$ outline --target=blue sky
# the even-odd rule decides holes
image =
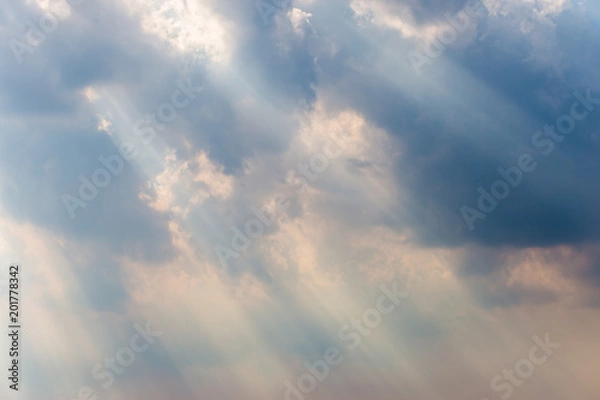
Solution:
[[[91,387],[98,399],[349,399],[530,399],[597,398],[600,264],[599,161],[600,84],[600,5],[587,0],[450,0],[322,0],[262,1],[239,0],[7,1],[0,4],[0,230],[0,256],[7,268],[11,261],[22,264],[24,324],[22,399],[75,399],[82,387]],[[351,351],[338,331],[375,307],[384,287],[396,284],[409,294],[366,335]],[[160,334],[106,389],[91,371],[128,345],[148,320]],[[529,357],[531,347],[547,333],[562,345],[519,384],[493,379]],[[313,390],[301,391],[298,380],[333,347],[344,357]]]

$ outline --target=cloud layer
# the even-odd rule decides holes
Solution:
[[[513,384],[515,397],[533,399],[594,398],[600,391],[596,377],[600,271],[598,191],[600,99],[598,76],[600,7],[593,1],[548,0],[540,1],[311,0],[271,1],[164,0],[9,2],[0,5],[0,37],[4,44],[0,61],[0,256],[23,265],[24,342],[23,399],[75,399],[82,387],[91,387],[98,398],[159,400],[164,398],[275,399],[453,399],[501,397],[492,381],[527,356],[534,337],[548,334],[562,345],[522,386]],[[382,285],[400,284],[410,296],[366,335],[359,332],[362,344],[351,352],[338,330],[375,306]],[[163,334],[105,389],[93,373],[95,366],[116,355],[148,320]],[[313,391],[301,392],[297,382],[332,346],[341,349],[344,360]],[[515,171],[524,155],[536,168],[521,173],[518,184],[499,171]],[[288,381],[300,395],[288,394]]]

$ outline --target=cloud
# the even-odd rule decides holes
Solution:
[[[528,351],[529,337],[552,329],[570,350],[539,370],[545,384],[522,385],[520,395],[530,398],[586,397],[597,387],[593,375],[599,283],[598,140],[599,110],[586,109],[590,114],[546,156],[531,141],[533,135],[571,110],[577,91],[598,97],[598,5],[589,1],[483,1],[488,10],[417,76],[406,54],[431,42],[449,23],[445,16],[464,9],[466,1],[368,0],[297,1],[278,10],[266,26],[251,1],[129,1],[80,4],[19,64],[7,45],[0,61],[0,259],[22,261],[27,278],[24,297],[29,303],[27,373],[33,380],[25,399],[74,395],[73,386],[94,382],[89,373],[95,364],[124,346],[134,324],[150,318],[165,333],[159,346],[140,357],[107,397],[160,399],[168,392],[179,398],[282,398],[286,381],[304,374],[303,362],[317,360],[329,346],[340,346],[339,327],[371,307],[379,284],[401,281],[412,294],[402,310],[391,316],[314,392],[314,398],[373,398],[456,399],[489,395],[489,381],[503,365],[512,365]],[[460,212],[462,205],[477,208],[479,186],[487,190],[524,154],[531,154],[538,166],[471,231]],[[61,199],[65,193],[79,197],[80,177],[89,178],[103,165],[98,158],[118,154],[124,141],[134,146],[137,155],[72,220]],[[214,246],[230,245],[236,227],[243,229],[259,208],[274,214],[277,195],[284,193],[289,204],[251,245],[223,269]],[[45,3],[9,1],[0,5],[1,40],[19,37],[49,9]],[[153,141],[140,137],[139,122],[170,102],[181,81],[198,88],[187,106],[177,109],[172,121],[152,125]],[[298,171],[333,148],[326,167],[312,178]]]

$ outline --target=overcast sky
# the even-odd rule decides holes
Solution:
[[[600,3],[592,0],[263,0],[3,0],[0,7],[0,264],[22,264],[23,343],[20,400],[160,400],[169,399],[330,400],[599,399],[600,334],[600,155]],[[159,333],[142,352],[123,351],[148,324]],[[327,377],[306,378],[307,364],[328,365]],[[132,364],[111,370],[104,360],[135,354]],[[322,364],[337,348],[338,364]],[[548,339],[557,345],[551,350],[537,343]],[[517,369],[512,378],[502,371]]]

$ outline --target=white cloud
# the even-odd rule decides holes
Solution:
[[[305,31],[309,29],[310,25],[310,19],[312,16],[312,14],[305,12],[298,8],[292,8],[288,13],[288,17],[289,17],[295,32],[297,35],[303,37],[305,33]]]
[[[200,151],[190,160],[178,160],[174,152],[169,153],[165,158],[166,169],[148,184],[147,188],[140,193],[140,197],[145,200],[152,209],[164,212],[172,212],[183,218],[194,208],[201,206],[204,201],[210,197],[222,200],[229,198],[233,193],[235,178],[223,173],[223,167],[216,164],[210,159],[204,151]]]
[[[446,28],[451,26],[447,21],[439,21],[419,24],[416,21],[411,8],[408,4],[397,4],[393,6],[387,2],[380,0],[352,0],[350,6],[356,14],[359,23],[363,23],[367,22],[377,26],[398,31],[404,38],[413,39],[425,42],[431,42]]]
[[[146,32],[155,36],[169,45],[175,52],[194,54],[199,52],[207,55],[212,62],[219,64],[228,64],[234,48],[234,43],[229,34],[228,22],[218,15],[203,2],[199,1],[173,0],[125,0],[125,5],[130,13],[139,15],[141,26]]]

